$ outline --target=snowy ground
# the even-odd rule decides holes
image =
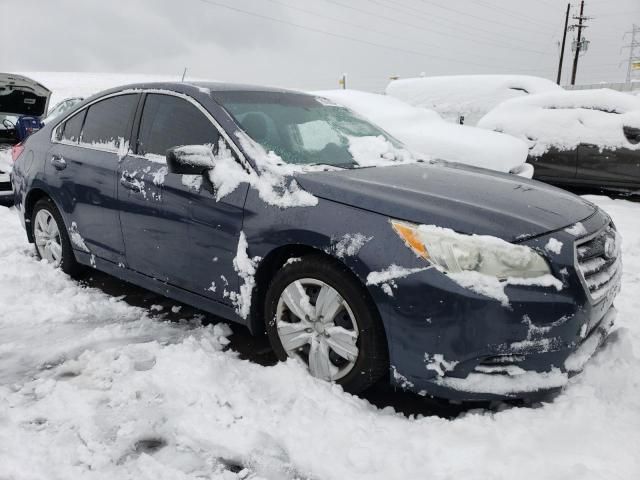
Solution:
[[[557,398],[548,404],[495,411],[471,410],[452,420],[431,416],[405,417],[389,408],[380,409],[335,387],[312,379],[294,362],[266,367],[244,360],[226,346],[229,329],[221,325],[201,327],[195,322],[165,322],[158,311],[134,307],[95,288],[85,287],[35,259],[14,211],[0,206],[0,471],[0,479],[144,479],[233,478],[394,479],[640,479],[640,296],[640,203],[589,196],[612,215],[624,238],[624,286],[617,303],[619,311],[618,328],[604,348]]]

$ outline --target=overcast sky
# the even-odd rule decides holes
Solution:
[[[4,45],[0,49],[0,71],[75,71],[180,74],[185,66],[192,77],[312,89],[337,88],[340,74],[348,73],[348,87],[376,91],[383,90],[391,75],[406,76],[475,73],[525,73],[555,79],[566,1],[556,0],[126,0],[0,0],[0,28]],[[586,0],[584,14],[592,17],[585,35],[591,42],[588,52],[579,60],[578,83],[625,80],[627,50],[621,51],[624,32],[640,21],[640,0]],[[563,83],[570,79],[572,32],[566,49]]]

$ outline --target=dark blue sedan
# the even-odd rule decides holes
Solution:
[[[298,358],[315,377],[341,384],[349,392],[359,393],[382,379],[421,394],[459,400],[525,397],[564,386],[569,376],[581,369],[609,332],[616,314],[612,305],[621,281],[620,237],[607,214],[582,198],[534,181],[490,171],[416,157],[384,131],[346,109],[323,98],[290,91],[236,85],[167,83],[133,85],[109,90],[86,100],[27,139],[11,175],[17,204],[29,238],[41,258],[72,275],[89,266],[248,327],[257,335],[266,334],[279,359]]]

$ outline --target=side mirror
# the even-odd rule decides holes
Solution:
[[[640,143],[640,128],[639,128],[624,126],[623,129],[624,134],[628,141],[633,144],[636,144]]]
[[[214,145],[186,145],[172,148],[167,151],[166,157],[169,173],[188,175],[201,175],[205,171],[214,167]]]

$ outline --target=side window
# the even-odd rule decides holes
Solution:
[[[138,94],[126,94],[110,98],[91,105],[88,109],[81,136],[81,143],[117,150],[123,140],[129,136],[130,120],[134,110],[137,106],[138,98]]]
[[[169,95],[157,94],[148,94],[146,98],[139,131],[137,153],[142,155],[151,154],[165,156],[168,149],[178,146],[189,145],[217,144],[219,134],[216,128],[199,109],[184,99]]]
[[[77,143],[80,137],[80,133],[85,116],[87,110],[83,110],[76,114],[66,121],[64,125],[62,126],[59,140],[70,143]]]

